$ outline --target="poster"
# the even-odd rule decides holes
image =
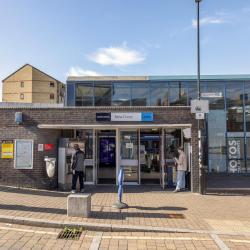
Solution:
[[[14,152],[14,145],[13,140],[3,140],[2,143],[1,158],[4,159],[12,159],[14,155],[13,156]]]
[[[15,168],[20,169],[32,169],[33,167],[33,140],[16,140],[15,143]]]

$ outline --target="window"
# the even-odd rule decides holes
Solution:
[[[135,83],[133,84],[132,85],[132,106],[150,106],[150,102],[149,87],[149,83]]]
[[[130,106],[131,98],[131,84],[123,83],[115,83],[114,85],[113,83],[112,100],[112,105],[117,106]]]
[[[225,108],[224,98],[225,86],[224,82],[219,83],[215,82],[202,82],[201,91],[201,97],[202,95],[202,94],[207,95],[209,94],[212,97],[205,97],[207,98],[202,97],[202,99],[205,99],[209,101],[209,109],[212,110],[216,110],[220,109],[224,110]]]
[[[76,85],[76,106],[93,106],[93,84],[91,83],[80,83]]]
[[[150,96],[151,102],[151,106],[168,106],[168,102],[169,100],[168,95],[169,91],[168,87],[168,83],[151,83],[150,92],[151,98]]]
[[[105,83],[95,83],[94,88],[94,96],[95,106],[111,106],[111,84]]]
[[[210,111],[207,116],[208,128],[208,156],[209,168],[209,172],[226,172],[227,169],[226,164],[226,111],[224,110],[210,110]]]
[[[20,82],[20,87],[23,88],[24,86],[24,82],[22,82],[24,81]]]
[[[233,83],[228,83],[226,89],[226,93],[227,111],[228,115],[227,120],[227,128],[228,132],[243,132],[244,128],[243,117],[243,83],[241,82],[237,82]]]
[[[175,83],[170,83],[169,88],[169,98],[170,106],[187,106],[187,90],[184,83],[180,82],[173,82]]]
[[[187,82],[186,85],[187,83],[188,91],[188,105],[191,105],[191,100],[197,99],[198,95],[197,83],[195,82]]]
[[[55,83],[54,82],[50,82],[50,87],[55,87]]]
[[[20,99],[24,99],[24,94],[22,92],[20,95]]]
[[[54,99],[55,98],[53,93],[50,94],[50,99]]]

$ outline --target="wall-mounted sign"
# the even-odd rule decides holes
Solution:
[[[40,152],[44,151],[44,144],[38,144],[38,151]]]
[[[1,157],[3,159],[12,159],[14,156],[14,145],[13,140],[3,140],[2,142]]]
[[[148,122],[153,121],[153,113],[151,112],[140,112],[136,113],[111,113],[111,121],[137,121]]]
[[[111,113],[96,113],[96,121],[111,121]]]
[[[126,149],[133,149],[133,143],[126,143]]]
[[[223,97],[223,93],[221,92],[216,92],[212,93],[211,92],[207,93],[201,93],[201,97],[206,98],[222,98]]]
[[[195,113],[196,119],[199,120],[203,120],[204,118],[204,113]]]
[[[194,99],[196,100],[191,100],[191,113],[209,113],[209,104],[208,100],[200,100]]]
[[[54,144],[44,144],[44,150],[46,151],[50,151],[54,149]]]
[[[153,113],[151,112],[134,112],[132,113],[126,112],[120,113],[96,113],[96,121],[115,121],[119,122],[128,121],[135,121],[148,122],[152,122],[154,119]]]
[[[240,173],[241,169],[241,160],[240,162],[241,154],[241,139],[239,138],[228,138],[228,156],[229,172],[234,173]]]
[[[15,168],[20,169],[32,169],[33,167],[33,140],[16,140],[15,143],[15,165],[14,163]]]

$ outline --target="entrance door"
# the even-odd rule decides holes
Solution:
[[[120,131],[120,166],[124,168],[124,182],[127,183],[131,183],[138,184],[139,182],[139,171],[138,150],[138,131],[136,130],[129,130],[127,131]]]
[[[160,182],[160,170],[161,162],[160,155],[161,157],[160,150],[161,150],[160,145],[160,137],[161,137],[159,129],[142,129],[140,132],[140,156],[141,178],[141,183],[144,184],[159,184]]]
[[[98,165],[97,174],[97,183],[100,184],[115,184],[116,176],[116,138],[115,131],[98,131],[97,134],[97,167]]]

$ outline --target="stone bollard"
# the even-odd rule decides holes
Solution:
[[[73,217],[89,217],[91,212],[91,194],[70,194],[67,198],[67,215]]]

